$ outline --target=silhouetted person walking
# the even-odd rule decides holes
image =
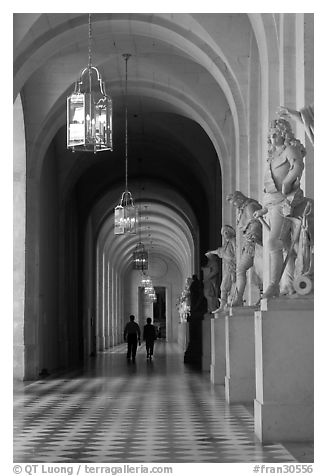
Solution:
[[[138,341],[140,346],[140,337],[141,335],[139,325],[135,322],[134,321],[135,317],[134,315],[130,315],[130,322],[127,323],[124,330],[124,340],[127,341],[128,346],[127,355],[127,361],[128,359],[129,361],[132,356],[132,362],[135,362],[135,359],[137,347],[137,345]]]
[[[151,318],[147,318],[147,323],[144,327],[143,336],[143,340],[145,340],[146,344],[147,358],[151,360],[153,354],[154,342],[156,338],[156,331],[155,326],[151,324],[152,319]]]

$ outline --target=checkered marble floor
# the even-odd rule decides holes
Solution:
[[[88,462],[99,463],[128,462],[216,463],[289,462],[304,461],[294,456],[280,443],[262,446],[255,438],[253,430],[253,414],[243,405],[229,405],[225,403],[223,388],[211,385],[208,376],[192,370],[183,364],[183,356],[177,345],[156,341],[154,361],[146,361],[144,344],[139,348],[135,364],[126,362],[126,346],[121,345],[102,353],[88,362],[84,368],[61,377],[20,385],[15,389],[14,404],[14,462],[36,462],[53,463]]]

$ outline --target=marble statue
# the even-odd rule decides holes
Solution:
[[[290,118],[294,120],[303,124],[308,137],[313,145],[314,143],[314,108],[313,104],[308,106],[304,107],[298,111],[284,106],[280,106],[277,112],[282,118]]]
[[[254,218],[253,214],[262,208],[260,204],[257,200],[246,197],[241,191],[235,191],[234,193],[227,195],[226,200],[232,204],[237,210],[237,216],[236,220],[237,226],[241,231],[242,235],[242,239],[240,261],[237,260],[236,275],[236,295],[232,302],[232,306],[243,306],[243,296],[247,281],[246,272],[253,267],[255,260],[255,255],[257,255],[255,272],[256,283],[261,291],[262,285],[262,224],[258,218]]]
[[[185,322],[190,313],[190,287],[192,280],[191,276],[190,278],[189,276],[186,280],[184,288],[182,292],[177,301],[177,306],[180,318],[180,322]]]
[[[229,298],[231,294],[233,285],[236,280],[236,234],[234,228],[228,225],[224,225],[221,230],[222,238],[222,247],[220,247],[216,250],[211,251],[211,253],[215,254],[222,259],[222,279],[220,289],[221,294],[220,301],[220,307],[211,312],[221,312],[225,310],[227,306]]]
[[[267,242],[270,262],[269,273],[269,285],[261,297],[266,298],[278,297],[280,293],[280,282],[283,272],[285,280],[283,293],[294,294],[293,282],[296,256],[301,228],[301,221],[308,203],[313,204],[312,200],[306,199],[300,186],[300,182],[304,166],[305,149],[302,143],[294,137],[290,124],[284,119],[280,118],[272,121],[268,137],[269,151],[264,178],[264,191],[263,208],[254,212],[254,218],[261,218],[268,213],[268,217],[270,229]],[[283,250],[287,251],[287,255],[284,262]],[[309,220],[311,225],[313,224],[312,220]]]
[[[207,300],[208,312],[212,312],[219,307],[219,282],[220,278],[219,267],[219,263],[217,255],[209,251],[204,255],[208,258],[208,262],[206,266],[202,268],[204,276],[203,278],[204,284],[204,294]]]

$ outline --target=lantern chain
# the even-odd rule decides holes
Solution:
[[[89,18],[88,23],[89,27],[88,36],[88,58],[89,68],[91,67],[92,63],[91,54],[92,36],[91,18],[91,14],[89,12]]]
[[[127,62],[131,54],[122,54],[125,59],[125,190],[127,193],[128,189],[128,123],[127,102]]]

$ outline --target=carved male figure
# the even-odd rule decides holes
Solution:
[[[292,222],[288,217],[296,216],[295,210],[305,202],[300,185],[300,181],[304,167],[303,161],[306,151],[300,141],[295,138],[288,121],[282,118],[272,121],[268,138],[268,143],[270,147],[264,179],[264,207],[253,214],[255,218],[263,217],[267,212],[270,225],[268,244],[270,259],[270,282],[262,297],[267,298],[278,296],[280,292],[279,285],[283,268],[283,249],[290,250]],[[287,274],[291,277],[294,270],[295,254],[291,252],[287,265],[288,269]]]
[[[211,253],[215,254],[222,259],[223,266],[222,267],[222,280],[220,288],[221,292],[221,298],[220,307],[212,312],[220,311],[224,310],[227,303],[229,294],[231,293],[232,287],[235,282],[236,278],[236,234],[234,228],[228,225],[224,225],[221,230],[223,240],[222,247],[220,247],[216,250],[213,250]]]
[[[258,201],[247,197],[241,191],[235,191],[234,193],[227,195],[226,200],[236,207],[238,213],[236,221],[238,227],[242,233],[242,243],[240,260],[237,262],[236,275],[236,296],[232,303],[232,306],[243,306],[243,296],[247,281],[246,274],[249,269],[253,266],[256,246],[258,245],[262,246],[262,225],[258,218],[254,218],[253,214],[262,208]]]
[[[204,276],[204,294],[207,300],[208,308],[208,312],[214,311],[219,305],[219,264],[218,260],[217,255],[209,251],[205,255],[208,260],[207,266],[203,268]]]

